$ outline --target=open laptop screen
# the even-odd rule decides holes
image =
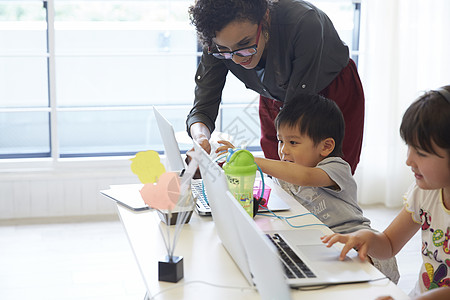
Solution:
[[[225,175],[223,171],[199,145],[194,140],[195,157],[193,158],[198,160],[200,170],[208,197],[211,210],[212,217],[214,221],[217,233],[223,245],[250,284],[253,284],[252,278],[248,264],[248,259],[243,245],[240,241],[238,230],[235,223],[233,222],[230,207],[227,203],[226,198],[226,194],[228,187]]]
[[[184,164],[178,144],[176,140],[174,131],[173,127],[169,121],[154,107],[153,108],[154,114],[157,122],[160,133],[164,146],[167,163],[169,171],[179,171],[185,168],[185,164]]]

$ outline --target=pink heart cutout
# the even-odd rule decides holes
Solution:
[[[175,207],[178,202],[180,193],[180,180],[177,172],[166,172],[161,175],[157,183],[148,183],[144,185],[140,192],[141,196],[146,204],[150,207],[161,210],[171,210]]]

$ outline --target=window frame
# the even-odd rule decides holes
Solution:
[[[49,116],[49,132],[50,138],[49,153],[15,154],[8,154],[0,155],[0,162],[12,162],[16,163],[23,160],[50,161],[54,163],[63,160],[71,160],[77,158],[82,158],[89,161],[95,159],[102,161],[104,157],[108,157],[114,160],[119,157],[127,157],[135,154],[132,152],[125,152],[85,154],[61,155],[59,147],[58,128],[58,116],[60,112],[81,111],[97,110],[101,111],[116,110],[120,111],[127,110],[141,111],[144,110],[152,111],[152,105],[136,106],[104,107],[80,107],[76,108],[66,107],[58,107],[56,101],[56,65],[55,60],[56,56],[55,51],[55,0],[42,0],[46,13],[46,22],[47,28],[46,32],[47,44],[47,52],[43,55],[47,61],[48,85],[48,107],[24,108],[0,108],[0,112],[22,112],[26,111],[33,112],[48,112]],[[360,24],[361,0],[353,0],[354,8],[354,24],[352,48],[350,54],[357,65],[359,53],[359,34]],[[222,104],[220,108],[216,124],[218,131],[223,127],[223,111],[232,107],[246,107],[250,104],[246,103],[244,104]],[[202,56],[200,47],[197,51],[197,60]],[[259,151],[261,147],[249,147],[250,150]],[[18,54],[14,56],[30,56],[26,54]],[[249,105],[257,106],[257,101]]]

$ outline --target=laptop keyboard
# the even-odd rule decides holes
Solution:
[[[295,253],[287,244],[280,235],[275,233],[274,235],[267,234],[268,237],[273,243],[276,247],[279,253],[279,255],[282,261],[286,276],[290,279],[297,278],[315,278],[316,276],[311,270]]]
[[[192,191],[194,195],[197,199],[197,202],[200,202],[202,206],[206,209],[210,209],[209,204],[206,198],[205,199],[206,191],[207,190],[203,191],[203,184],[201,180],[196,180],[198,181],[192,181],[191,186]]]

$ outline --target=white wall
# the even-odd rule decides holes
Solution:
[[[116,209],[113,201],[100,194],[100,190],[109,188],[109,185],[116,184],[139,183],[137,176],[132,173],[127,158],[118,161],[84,162],[57,163],[55,167],[53,163],[38,163],[28,167],[9,169],[3,168],[0,172],[0,219],[6,219],[66,216],[116,214]]]

